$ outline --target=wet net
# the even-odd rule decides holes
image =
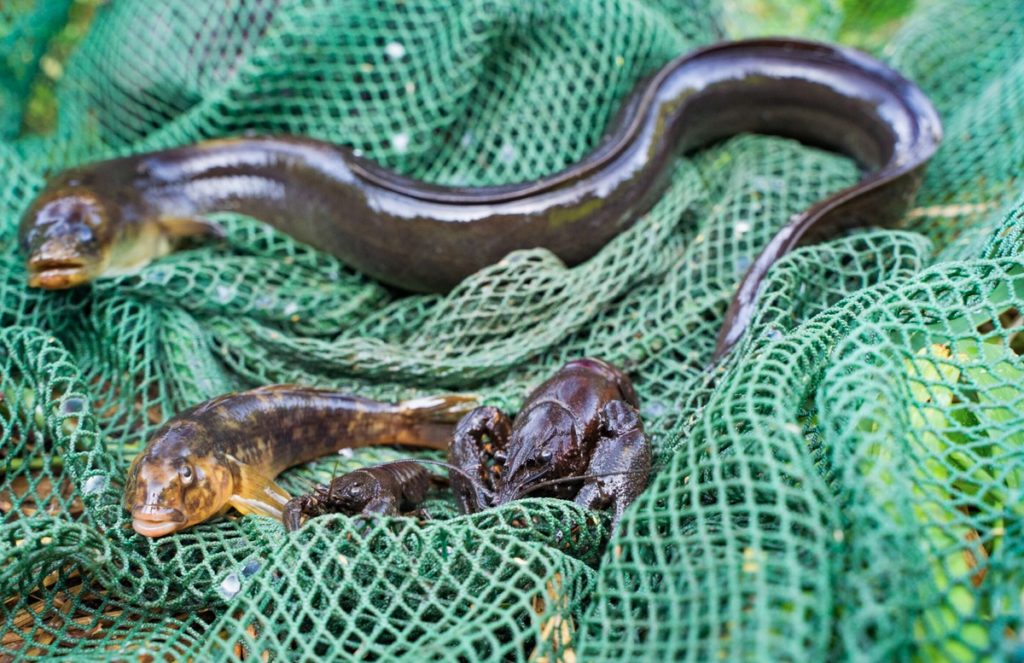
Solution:
[[[0,580],[0,658],[462,660],[884,660],[955,661],[1021,659],[1024,576],[1024,262],[1024,5],[1017,1],[575,0],[553,3],[498,0],[131,2],[10,0],[0,5]],[[795,253],[773,268],[751,331],[724,367],[705,371],[726,304],[748,262],[790,215],[858,178],[851,161],[777,138],[741,135],[677,163],[670,188],[652,210],[591,260],[570,270],[544,250],[517,252],[441,296],[403,296],[249,218],[221,214],[229,241],[172,255],[139,273],[68,292],[29,291],[15,245],[17,220],[48,172],[98,158],[246,132],[297,133],[346,144],[404,174],[442,184],[481,185],[531,180],[575,162],[594,146],[631,85],[679,53],[723,38],[786,33],[854,44],[874,52],[922,85],[942,113],[947,133],[903,230],[867,230]],[[606,516],[552,499],[526,499],[472,516],[459,516],[442,488],[425,505],[431,519],[323,517],[290,535],[266,517],[220,519],[156,541],[134,535],[120,501],[126,464],[161,422],[192,403],[232,390],[281,381],[330,386],[388,400],[457,389],[514,412],[530,389],[569,357],[600,355],[633,375],[657,453],[657,472],[613,535]],[[338,461],[332,457],[288,472],[281,483],[296,493],[330,477]],[[342,455],[337,471],[409,455],[398,448]]]

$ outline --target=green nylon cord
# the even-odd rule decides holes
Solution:
[[[0,659],[283,660],[855,660],[968,661],[1015,657],[1021,649],[1024,489],[1024,265],[1020,261],[1024,223],[1024,6],[1014,0],[564,0],[416,0],[168,2],[12,0],[0,6],[0,540]],[[919,83],[941,110],[947,134],[903,230],[869,230],[794,253],[772,270],[752,330],[723,367],[705,372],[724,309],[746,265],[790,215],[858,179],[852,162],[775,137],[738,136],[677,163],[669,190],[651,211],[584,265],[568,269],[544,250],[524,251],[473,276],[446,296],[401,296],[249,218],[221,214],[229,241],[169,256],[136,274],[72,292],[30,292],[14,243],[19,216],[49,172],[92,159],[251,131],[302,134],[353,145],[369,158],[414,178],[468,186],[515,182],[551,174],[588,153],[635,82],[678,54],[718,40],[772,33],[798,35],[866,47]],[[278,381],[332,386],[387,400],[464,389],[514,413],[530,390],[568,358],[599,355],[633,374],[657,453],[657,474],[612,536],[605,517],[558,500],[528,499],[472,516],[458,516],[448,492],[438,488],[426,503],[431,520],[320,517],[292,535],[264,517],[219,519],[157,541],[135,536],[120,500],[124,471],[149,434],[175,412],[219,393]],[[333,457],[285,473],[280,482],[296,494],[335,472]],[[342,456],[338,471],[408,455],[396,448]]]

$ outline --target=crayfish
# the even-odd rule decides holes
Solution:
[[[629,378],[622,371],[600,359],[587,358],[571,361],[532,392],[514,421],[494,406],[477,407],[459,421],[448,451],[448,461],[459,470],[449,472],[451,485],[461,513],[471,513],[506,503],[528,494],[566,499],[593,510],[611,509],[614,528],[628,505],[645,489],[651,469],[651,448],[638,413],[639,400]]]
[[[329,513],[374,516],[394,515],[417,508],[424,499],[430,486],[430,475],[420,464],[410,460],[401,460],[370,467],[358,469],[335,478],[327,485],[317,485],[311,493],[291,499],[284,507],[283,522],[289,532],[300,528],[302,517],[315,517]]]

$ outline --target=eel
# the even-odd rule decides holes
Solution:
[[[243,392],[228,394],[203,402],[172,417],[151,438],[130,465],[125,484],[124,507],[131,513],[133,530],[146,537],[159,537],[188,528],[233,508],[243,514],[260,514],[280,520],[290,495],[274,481],[280,471],[344,448],[390,444],[445,450],[456,423],[475,403],[475,397],[458,394],[426,397],[394,403],[379,402],[342,392],[289,385],[272,385]]]
[[[770,266],[794,247],[833,236],[850,227],[868,225],[892,226],[899,222],[918,189],[926,165],[941,140],[941,122],[932,104],[918,87],[880,61],[850,48],[788,38],[743,40],[712,45],[678,57],[636,86],[599,144],[582,160],[550,176],[515,184],[474,188],[437,186],[398,175],[354,154],[350,148],[303,137],[281,136],[223,138],[83,165],[56,175],[27,209],[18,231],[31,287],[54,289],[75,287],[101,276],[130,272],[175,249],[184,238],[223,234],[205,215],[219,211],[237,211],[268,223],[304,243],[334,255],[356,269],[397,288],[419,292],[445,292],[471,274],[520,249],[546,247],[570,266],[584,261],[650,209],[667,187],[673,158],[741,132],[780,135],[850,156],[864,173],[859,182],[820,201],[788,221],[750,265],[733,298],[719,334],[716,357],[733,347],[749,324],[758,290]]]

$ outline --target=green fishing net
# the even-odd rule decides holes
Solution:
[[[1017,0],[564,0],[302,0],[188,2],[7,0],[0,5],[0,532],[0,659],[275,660],[815,660],[973,661],[1024,658],[1024,318],[1024,6]],[[858,179],[852,162],[778,138],[740,135],[677,163],[669,190],[651,211],[589,261],[569,270],[545,250],[521,251],[471,277],[447,295],[403,296],[249,218],[219,215],[229,240],[169,256],[138,273],[67,292],[29,291],[14,242],[18,217],[50,172],[84,161],[245,132],[296,133],[350,145],[389,168],[427,181],[471,186],[532,180],[577,161],[595,145],[632,84],[679,53],[722,39],[771,33],[846,42],[870,50],[921,84],[942,114],[947,135],[902,230],[867,230],[792,254],[773,268],[750,333],[725,365],[706,371],[725,306],[749,261],[791,214]],[[320,517],[291,535],[266,517],[222,518],[156,541],[134,535],[120,501],[126,464],[160,423],[187,406],[228,391],[281,381],[330,386],[389,400],[458,389],[514,413],[530,389],[570,357],[600,355],[633,375],[657,456],[657,472],[614,534],[606,517],[564,501],[532,498],[471,516],[459,516],[443,488],[425,504],[430,519]],[[353,467],[409,455],[391,448],[357,451],[288,471],[281,482],[295,494]]]

